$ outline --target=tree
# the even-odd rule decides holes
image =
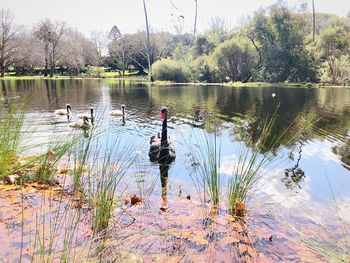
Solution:
[[[92,31],[90,35],[90,38],[92,42],[95,47],[95,49],[97,52],[99,59],[100,63],[102,60],[102,54],[106,46],[107,41],[107,37],[106,36],[103,32],[99,31]]]
[[[147,36],[147,52],[148,70],[148,76],[151,81],[152,79],[151,65],[150,48],[150,38],[149,29],[148,18],[146,6],[145,0],[143,0],[143,5],[145,17],[146,28]]]
[[[313,35],[312,40],[314,43],[315,39],[315,24],[316,26],[315,17],[316,19],[315,13],[315,9],[314,0],[312,0],[312,9],[313,13],[312,11],[313,15],[312,24],[313,24],[312,37]]]
[[[198,36],[195,41],[195,43],[193,49],[194,56],[208,55],[210,53],[214,50],[215,46],[215,45],[208,40],[207,36]]]
[[[10,12],[10,11],[2,8],[0,11],[0,77],[4,77],[5,69],[10,65],[13,58],[16,53],[18,47],[18,43],[16,40],[19,29],[19,27],[15,24],[13,15]]]
[[[61,44],[62,54],[60,58],[60,65],[66,67],[69,73],[73,75],[78,75],[80,70],[84,65],[84,53],[83,44],[85,40],[81,33],[73,29],[67,29]]]
[[[258,56],[256,51],[254,47],[248,39],[240,38],[233,38],[223,42],[216,48],[215,53],[216,60],[220,71],[232,81],[237,81],[246,82],[250,80],[253,74],[258,62]]]
[[[290,12],[287,8],[280,4],[277,4],[266,10],[261,10],[255,15],[250,32],[254,32],[249,37],[261,56],[261,67],[264,80],[271,82],[279,82],[290,81],[294,82],[305,81],[315,81],[316,77],[316,72],[314,68],[310,54],[306,48],[305,37],[307,35],[305,27],[306,23],[302,16]]]
[[[345,84],[348,79],[349,73],[345,72],[349,69],[349,64],[350,55],[349,57],[350,45],[350,30],[348,26],[342,21],[338,21],[340,22],[335,23],[330,27],[324,30],[320,37],[319,41],[318,46],[320,53],[321,61],[325,61],[326,71],[326,75],[330,77],[332,84]]]
[[[114,26],[111,31],[109,35],[111,40],[109,44],[108,45],[108,52],[110,57],[116,64],[118,68],[122,70],[122,75],[124,76],[125,75],[125,71],[131,61],[130,60],[133,47],[132,46],[132,40],[130,36],[131,35],[122,35],[119,30],[116,26]],[[118,31],[115,30],[117,29]]]
[[[197,21],[198,7],[198,0],[194,0],[195,2],[195,13],[194,28],[194,32],[193,34],[195,38],[196,35],[196,31]]]
[[[58,61],[61,55],[61,45],[62,39],[66,29],[66,25],[64,22],[58,21],[54,23],[48,19],[43,20],[36,26],[35,35],[41,40],[45,43],[45,72],[47,72],[47,64],[50,63],[50,77],[53,77],[55,68]]]
[[[42,67],[44,64],[44,57],[42,53],[42,45],[41,41],[34,37],[32,33],[27,31],[25,31],[17,36],[18,47],[14,56],[12,65],[16,68],[17,74],[27,74],[25,73],[33,74],[35,67]]]

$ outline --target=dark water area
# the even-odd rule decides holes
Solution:
[[[188,145],[196,144],[196,137],[203,133],[212,134],[213,130],[209,123],[215,123],[222,150],[222,164],[221,171],[224,178],[230,178],[240,145],[249,146],[248,135],[257,136],[262,121],[276,112],[276,119],[272,131],[272,136],[279,137],[283,135],[278,144],[264,149],[266,153],[274,154],[281,158],[265,171],[262,179],[256,187],[256,192],[269,196],[273,202],[290,213],[301,207],[308,209],[318,209],[320,214],[327,213],[332,195],[337,199],[341,216],[350,220],[350,162],[348,153],[350,132],[350,88],[233,88],[217,86],[152,86],[125,80],[9,80],[1,81],[1,104],[6,107],[9,101],[21,101],[26,95],[30,100],[23,128],[26,143],[38,143],[50,140],[54,136],[65,136],[73,129],[68,126],[66,117],[58,117],[53,113],[55,109],[64,108],[67,103],[72,104],[73,120],[77,120],[75,114],[87,112],[90,107],[94,107],[98,125],[110,135],[122,131],[122,141],[136,144],[135,152],[139,158],[139,164],[130,172],[135,174],[143,173],[159,175],[159,167],[150,164],[147,156],[150,136],[161,131],[160,109],[163,105],[168,107],[170,116],[168,133],[176,148],[176,160],[169,171],[169,182],[173,187],[168,192],[176,192],[179,187],[186,193],[196,192],[190,177],[193,169]],[[111,110],[119,109],[122,104],[126,105],[125,125],[122,119],[108,115]],[[285,169],[295,167],[297,163],[304,173],[301,178],[286,176]],[[160,191],[160,181],[156,191]]]

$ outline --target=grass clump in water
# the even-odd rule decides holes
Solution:
[[[228,182],[228,202],[230,210],[232,213],[238,216],[243,216],[245,211],[245,206],[249,192],[261,178],[264,170],[273,160],[269,155],[261,153],[265,149],[267,144],[274,144],[279,140],[271,140],[270,135],[275,118],[274,115],[270,120],[266,120],[262,125],[261,131],[256,142],[252,144],[252,138],[250,138],[247,144],[252,146],[248,147],[242,144],[239,148],[238,157],[235,164],[234,163],[233,175]],[[266,141],[269,137],[269,142]]]
[[[90,176],[90,180],[94,180],[90,184],[92,188],[91,196],[93,204],[93,228],[96,233],[106,230],[109,224],[114,206],[114,201],[118,185],[133,163],[134,163],[135,159],[132,154],[134,150],[132,142],[122,143],[122,137],[119,133],[115,139],[108,139],[103,154],[103,158],[99,162],[95,162],[93,169],[93,176]]]
[[[10,104],[7,111],[0,110],[0,178],[14,171],[17,164],[17,158],[18,148],[22,137],[21,133],[21,129],[23,125],[24,116],[25,112],[25,107],[19,107],[19,109],[16,108],[15,105]]]
[[[213,134],[208,134],[204,131],[198,136],[194,135],[195,142],[194,146],[187,144],[192,156],[193,160],[192,161],[194,166],[194,172],[191,177],[199,195],[203,198],[202,201],[205,202],[206,200],[206,196],[208,196],[212,205],[217,206],[219,205],[220,197],[221,178],[220,174],[221,156],[221,146],[220,142],[218,142],[215,129]]]

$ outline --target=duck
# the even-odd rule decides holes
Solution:
[[[58,109],[53,112],[57,115],[70,115],[71,113],[71,106],[70,104],[66,104],[66,109]]]
[[[89,112],[91,113],[86,113],[78,115],[79,118],[82,119],[85,117],[92,121],[93,123],[94,119],[94,108],[92,107],[90,107]]]
[[[125,105],[121,105],[121,110],[116,110],[110,111],[110,115],[113,116],[125,116]]]
[[[83,120],[82,121],[80,120],[76,122],[74,122],[70,124],[69,123],[69,127],[74,128],[82,129],[86,130],[91,128],[91,124],[89,123],[89,119],[85,116],[83,116]]]
[[[167,132],[167,119],[168,111],[167,107],[162,107],[161,110],[162,130],[161,134],[159,133],[150,137],[150,141],[149,158],[151,162],[162,164],[166,164],[168,165],[172,163],[175,159],[176,157],[175,148],[173,144],[168,137]]]

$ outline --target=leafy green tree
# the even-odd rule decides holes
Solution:
[[[311,56],[306,48],[305,37],[307,33],[305,30],[305,20],[300,16],[291,12],[282,4],[276,4],[268,9],[259,11],[255,16],[252,23],[249,36],[261,56],[262,70],[264,80],[271,82],[279,82],[290,81],[294,82],[307,81],[316,81],[316,72],[312,64]]]
[[[320,37],[318,45],[319,50],[321,59],[324,63],[325,74],[322,79],[327,81],[328,77],[333,84],[345,84],[349,79],[350,72],[348,72],[350,63],[349,64],[350,54],[350,29],[343,21],[339,21],[323,31]]]
[[[203,35],[205,36],[200,36],[195,39],[194,47],[193,48],[193,52],[194,56],[208,55],[209,54],[214,50],[215,46],[215,45],[208,40],[207,36]]]
[[[247,39],[241,38],[232,38],[221,43],[215,50],[215,56],[217,64],[219,69],[226,77],[232,81],[237,81],[246,82],[250,80],[253,75],[255,67],[257,66],[258,60],[258,55],[254,47],[251,42]]]

